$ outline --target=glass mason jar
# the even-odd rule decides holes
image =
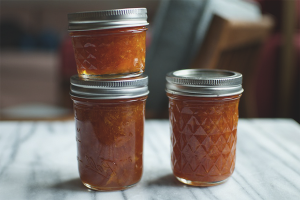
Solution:
[[[242,86],[242,74],[236,72],[220,70],[196,69],[187,69],[168,73],[166,78],[167,80],[166,91],[169,98],[169,114],[171,137],[171,160],[173,173],[178,180],[188,185],[201,186],[211,186],[220,184],[226,181],[233,173],[235,167],[238,115],[238,108],[239,100],[243,91]]]
[[[113,190],[122,190],[130,187],[136,184],[141,179],[143,167],[143,142],[145,111],[145,104],[148,93],[148,77],[144,75],[138,77],[123,79],[112,79],[88,81],[83,81],[77,76],[71,77],[71,92],[70,94],[74,104],[74,109],[76,129],[76,135],[79,173],[81,180],[85,186],[91,189],[104,191]]]
[[[128,9],[105,10],[90,12],[81,12],[68,14],[70,36],[72,37],[73,46],[78,74],[82,79],[130,77],[137,76],[143,73],[145,68],[146,37],[147,14],[146,8],[132,8]]]

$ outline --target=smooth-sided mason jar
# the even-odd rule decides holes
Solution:
[[[68,14],[69,28],[69,32],[72,39],[78,74],[82,79],[129,77],[137,76],[143,73],[145,68],[146,37],[147,14],[147,8],[130,8],[128,9],[104,10],[89,12],[81,12]]]
[[[71,78],[71,90],[70,94],[74,104],[74,109],[76,129],[76,135],[79,173],[81,180],[86,187],[95,190],[122,190],[130,187],[136,184],[141,179],[143,168],[143,142],[145,111],[145,104],[148,93],[148,77],[144,75],[132,78],[122,79],[108,79],[89,81],[83,81],[76,75]]]
[[[201,186],[211,186],[220,184],[226,181],[232,174],[235,168],[237,133],[239,100],[243,91],[242,85],[242,74],[236,72],[220,70],[196,69],[187,69],[168,73],[166,79],[167,80],[166,91],[169,98],[169,114],[171,137],[171,160],[173,173],[178,180],[188,185]]]

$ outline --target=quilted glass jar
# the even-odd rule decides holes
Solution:
[[[148,93],[148,89],[147,85],[148,79],[146,75],[127,79],[113,79],[97,81],[83,81],[76,75],[71,78],[71,95],[74,105],[75,122],[76,128],[77,156],[80,178],[83,184],[90,189],[103,191],[116,190],[122,190],[133,186],[141,179],[143,168],[143,140],[145,112],[145,104]]]
[[[220,70],[190,69],[177,71],[167,74],[167,94],[169,98],[169,115],[171,135],[171,160],[173,173],[178,180],[188,185],[201,186],[211,186],[220,184],[226,181],[232,174],[235,168],[236,150],[239,100],[243,91],[242,86],[242,74],[235,72]]]
[[[143,73],[145,69],[146,35],[147,16],[147,12],[146,8],[132,8],[128,9],[104,10],[101,11],[87,12],[72,13],[68,15],[70,36],[72,37],[73,46],[78,74],[83,79],[87,79],[129,77],[137,76]]]

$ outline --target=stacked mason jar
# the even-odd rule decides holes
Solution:
[[[145,104],[148,93],[148,78],[144,73],[145,63],[147,12],[146,8],[134,8],[132,9],[124,9],[74,13],[68,15],[69,21],[69,30],[72,38],[78,74],[71,78],[71,95],[74,105],[76,128],[76,136],[78,151],[78,162],[80,177],[86,187],[96,190],[122,190],[133,186],[141,179],[143,168],[143,143],[145,112]],[[169,114],[171,137],[171,166],[175,177],[185,184],[197,186],[211,186],[223,183],[232,175],[235,165],[239,100],[243,91],[242,84],[242,75],[236,72],[221,70],[199,69],[186,69],[171,72],[166,75],[166,91],[169,98]]]
[[[71,77],[71,90],[70,94],[73,101],[76,126],[76,136],[78,151],[78,165],[81,180],[86,187],[96,190],[121,190],[133,186],[141,179],[143,168],[143,143],[145,112],[145,103],[148,93],[148,76],[143,74],[145,67],[146,38],[147,12],[146,8],[106,10],[101,11],[72,13],[68,15],[69,25],[69,32],[72,39],[77,67],[78,75]]]

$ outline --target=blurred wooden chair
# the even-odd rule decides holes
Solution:
[[[254,81],[253,77],[255,70],[256,62],[262,45],[269,34],[273,26],[273,19],[269,16],[263,16],[260,21],[241,21],[229,19],[216,15],[215,14],[205,38],[204,42],[201,47],[191,66],[193,68],[200,68],[223,69],[235,71],[239,72],[243,74],[243,84],[244,92],[240,102],[240,117],[257,117],[257,110],[255,101]]]

